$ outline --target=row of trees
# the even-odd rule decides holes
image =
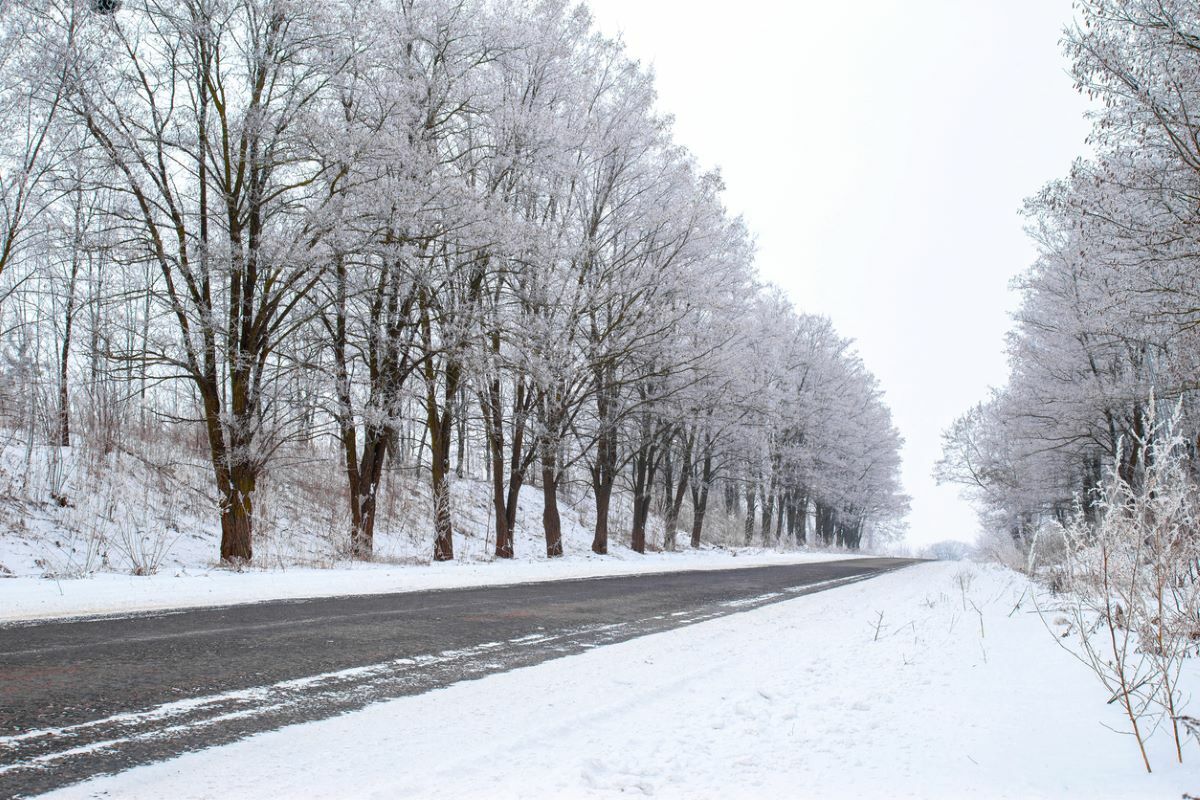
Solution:
[[[996,555],[1013,555],[1021,567],[1045,579],[1052,593],[1044,619],[1058,640],[1098,677],[1107,702],[1122,711],[1145,770],[1152,769],[1151,736],[1160,730],[1170,733],[1171,759],[1182,762],[1184,735],[1197,731],[1180,684],[1186,660],[1196,656],[1200,616],[1200,538],[1196,534],[1200,513],[1200,238],[1200,4],[1186,0],[1080,0],[1064,39],[1077,87],[1093,99],[1092,157],[1076,162],[1067,177],[1051,183],[1027,203],[1026,216],[1040,255],[1018,283],[1023,299],[1009,342],[1010,375],[1007,385],[954,423],[946,433],[939,477],[965,485],[978,501]]]
[[[744,511],[746,539],[808,536],[856,548],[871,523],[886,524],[904,512],[898,479],[900,441],[873,377],[825,319],[798,314],[775,292],[756,283],[748,231],[721,204],[722,183],[671,138],[670,120],[656,111],[652,75],[593,29],[587,11],[560,0],[382,0],[309,3],[292,0],[7,0],[0,22],[0,109],[8,136],[0,144],[0,269],[9,415],[61,447],[74,444],[82,420],[86,444],[112,448],[120,420],[134,414],[202,429],[219,505],[222,561],[252,558],[256,488],[281,450],[300,446],[334,452],[344,474],[352,555],[369,559],[385,469],[406,459],[426,471],[431,496],[435,559],[453,558],[451,479],[476,457],[491,488],[496,556],[512,557],[518,496],[527,483],[541,486],[546,554],[562,555],[561,483],[585,475],[595,503],[595,553],[606,553],[614,491],[633,497],[632,548],[643,552],[652,505],[663,514],[669,548],[685,511],[691,515],[691,544],[699,546],[711,492],[723,491],[726,509]],[[57,390],[42,397],[21,389],[48,376]]]
[[[1111,465],[1135,491],[1143,471],[1150,416],[1167,417],[1179,406],[1178,431],[1194,462],[1200,442],[1200,254],[1195,233],[1200,222],[1197,188],[1200,166],[1200,5],[1180,0],[1125,2],[1089,0],[1077,4],[1077,21],[1063,39],[1077,87],[1096,101],[1092,137],[1094,156],[1076,163],[1067,177],[1051,183],[1027,203],[1026,213],[1040,256],[1018,284],[1024,298],[1008,345],[1011,370],[1008,384],[958,420],[947,433],[939,477],[966,485],[978,500],[990,528],[1007,532],[1024,543],[1047,521],[1066,522],[1077,499],[1094,523],[1097,512],[1091,501]]]

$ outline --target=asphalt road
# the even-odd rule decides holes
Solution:
[[[384,699],[406,695],[753,608],[865,578],[912,563],[896,559],[864,559],[837,562],[564,581],[481,588],[275,602],[131,616],[0,626],[0,798],[28,795],[297,722],[328,717]]]

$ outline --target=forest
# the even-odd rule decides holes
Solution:
[[[985,553],[1041,579],[1051,595],[1045,606],[1047,625],[1099,679],[1110,704],[1118,704],[1147,773],[1152,769],[1150,737],[1161,728],[1173,737],[1172,760],[1184,761],[1185,742],[1200,732],[1200,720],[1183,713],[1200,626],[1200,386],[1200,273],[1194,225],[1200,224],[1200,9],[1195,2],[1084,0],[1062,39],[1076,88],[1091,99],[1089,154],[1077,160],[1066,176],[1047,184],[1025,204],[1028,231],[1038,248],[1037,259],[1015,282],[1022,298],[1008,340],[1009,380],[947,429],[938,478],[963,485],[982,513]]]
[[[5,506],[19,518],[44,508],[88,509],[89,484],[123,475],[160,475],[144,485],[146,507],[187,502],[186,524],[213,531],[213,559],[236,566],[255,559],[256,529],[302,486],[311,503],[290,507],[292,526],[324,526],[346,558],[372,560],[377,532],[412,495],[422,504],[418,532],[433,560],[453,560],[461,513],[452,487],[467,481],[487,488],[488,547],[496,558],[514,557],[520,492],[540,493],[545,555],[563,555],[563,503],[587,507],[597,555],[619,541],[637,552],[718,541],[857,547],[892,536],[908,505],[899,482],[901,440],[875,378],[828,319],[803,312],[756,274],[753,226],[724,207],[722,178],[673,138],[671,116],[657,106],[653,72],[595,29],[586,8],[560,0],[3,0],[0,20],[0,345],[0,408]],[[1170,164],[1166,145],[1152,158],[1085,166],[1033,208],[1049,237],[1063,240],[1031,279],[1092,324],[1099,318],[1059,296],[1076,249],[1119,241],[1128,234],[1087,221],[1087,237],[1067,230],[1077,202],[1099,208],[1116,197],[1092,186],[1094,173],[1142,183],[1146,225],[1164,214],[1153,202],[1185,204],[1188,135]],[[1133,423],[1153,357],[1162,377],[1183,366],[1155,349],[1180,347],[1188,332],[1187,287],[1172,296],[1180,315],[1144,319],[1154,343],[1096,336],[1068,352],[1092,351],[1116,436]],[[1086,476],[1075,468],[1105,452],[1078,439],[1043,457],[1065,491]],[[1050,500],[1013,486],[997,506],[1017,520]],[[135,570],[154,567],[139,528],[124,543]],[[113,494],[99,517],[113,520],[130,507],[128,494]],[[1031,311],[1030,329],[1067,345],[1075,330],[1041,331]],[[1008,399],[979,409],[981,421],[1010,412]],[[1179,194],[1151,195],[1166,177],[1180,181]],[[1093,405],[1073,397],[1074,417],[1083,425]],[[1165,231],[1154,248],[1187,248]],[[1154,282],[1179,274],[1167,262]],[[989,429],[968,421],[972,441]]]
[[[987,527],[1025,546],[1046,522],[1066,523],[1079,503],[1091,515],[1090,498],[1114,469],[1125,482],[1138,484],[1154,424],[1174,416],[1187,461],[1195,465],[1200,448],[1200,275],[1192,226],[1200,220],[1196,186],[1200,168],[1200,83],[1193,72],[1200,63],[1200,15],[1192,2],[1128,3],[1091,1],[1080,4],[1078,23],[1068,29],[1063,43],[1077,88],[1093,99],[1091,154],[1076,161],[1067,176],[1049,183],[1027,201],[1023,216],[1040,253],[1033,265],[1014,282],[1022,298],[1007,345],[1010,373],[1007,384],[957,420],[945,434],[940,478],[965,485],[980,505]]]

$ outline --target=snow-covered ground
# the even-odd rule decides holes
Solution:
[[[602,557],[580,551],[558,559],[532,558],[508,561],[483,561],[396,565],[369,563],[324,569],[306,568],[255,570],[239,573],[224,569],[177,569],[148,576],[99,572],[89,577],[63,580],[32,577],[14,577],[0,580],[0,623],[91,614],[130,613],[203,606],[231,605],[271,600],[386,593],[688,570],[706,570],[816,562],[856,557],[845,553],[764,550],[760,548],[724,549],[707,547],[699,550],[637,554],[625,548],[614,548],[612,555]]]
[[[295,726],[61,790],[53,798],[142,798],[375,797],[505,798],[650,796],[688,798],[810,797],[963,798],[1173,798],[1200,788],[1200,753],[1192,742],[1183,767],[1172,765],[1165,730],[1150,743],[1156,773],[1145,775],[1132,742],[1120,734],[1122,718],[1084,668],[1057,645],[1034,610],[1023,578],[997,568],[938,563],[920,565],[875,579],[404,699],[386,702],[342,717]],[[1194,667],[1186,680],[1197,689]]]
[[[634,553],[627,544],[632,512],[628,492],[616,492],[610,516],[610,554],[601,558],[590,553],[596,510],[588,492],[571,483],[560,494],[565,558],[547,559],[542,531],[542,492],[532,485],[519,494],[514,561],[494,562],[490,483],[467,477],[453,481],[455,562],[431,564],[432,532],[428,487],[418,474],[390,473],[375,532],[375,561],[367,564],[347,559],[349,533],[342,477],[335,463],[317,460],[279,469],[259,489],[253,565],[241,574],[216,567],[219,533],[209,471],[184,442],[155,442],[138,457],[120,451],[101,456],[87,449],[0,447],[0,622],[105,613],[126,613],[282,599],[379,593],[694,569],[714,569],[847,558],[850,554],[799,550],[785,543],[776,548],[745,548],[743,523],[715,508],[710,512],[702,549],[687,549],[689,520],[681,520],[681,552],[661,552],[664,535],[662,518],[651,514],[647,555]]]

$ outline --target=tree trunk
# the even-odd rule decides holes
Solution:
[[[431,468],[431,480],[433,500],[435,537],[433,557],[435,561],[447,561],[453,559],[453,544],[450,489],[448,479],[449,460],[448,456],[449,444],[447,435],[446,447],[433,447],[433,462]],[[440,435],[434,439],[443,439]]]
[[[592,551],[600,555],[607,555],[609,538],[608,527],[612,493],[616,478],[616,444],[614,431],[607,429],[601,431],[596,442],[596,451],[591,469],[592,486],[596,504],[596,520]],[[603,403],[599,403],[601,414],[605,414]]]
[[[661,456],[661,452],[655,443],[654,432],[648,420],[644,420],[642,427],[642,443],[632,462],[634,476],[633,485],[633,522],[631,534],[631,548],[636,552],[644,554],[646,545],[646,531],[652,499],[652,488]]]
[[[807,545],[808,507],[808,496],[806,491],[799,496],[797,503],[797,514],[798,520],[796,533],[797,543],[801,545]]]
[[[774,540],[777,544],[782,537],[784,517],[786,504],[784,496],[776,493],[776,508],[777,510],[775,524]]]
[[[748,546],[752,544],[753,540],[755,516],[756,507],[757,489],[753,484],[748,484],[745,494],[747,509],[744,528],[744,543]]]
[[[387,450],[388,432],[378,428],[372,428],[367,431],[361,459],[352,482],[352,523],[351,552],[352,558],[360,560],[371,560],[373,556],[373,535],[379,489],[382,479],[383,465]]]
[[[493,510],[495,517],[495,554],[497,558],[513,558],[514,552],[515,519],[519,495],[527,466],[524,460],[525,402],[525,390],[523,382],[518,382],[513,401],[513,436],[510,444],[510,458],[507,489],[505,485],[505,447],[504,424],[501,409],[502,396],[499,378],[494,378],[489,384],[486,398],[482,402],[489,456],[489,476],[492,482]],[[499,336],[493,335],[494,348],[499,351]]]
[[[631,549],[638,553],[645,554],[646,523],[648,516],[650,503],[649,480],[649,457],[644,445],[642,449],[634,458],[632,465],[634,474],[633,487],[633,515],[631,535]]]
[[[547,446],[543,448],[542,461],[542,476],[544,507],[543,512],[543,523],[547,556],[551,558],[561,557],[563,553],[561,522],[557,501],[557,491],[558,479],[556,457],[553,447]]]
[[[775,498],[773,489],[774,479],[772,479],[772,487],[765,492],[763,499],[762,522],[762,542],[764,546],[770,542],[774,511],[775,502]]]
[[[601,480],[593,477],[593,489],[596,507],[596,523],[592,548],[593,553],[605,556],[608,552],[608,529],[609,513],[613,484],[611,480]]]
[[[651,498],[647,495],[638,495],[634,497],[633,508],[633,522],[631,534],[631,549],[640,554],[644,554],[646,549],[646,528]]]
[[[427,385],[427,423],[430,435],[431,479],[435,536],[433,558],[437,561],[453,560],[452,514],[449,480],[452,424],[451,410],[447,402],[439,412],[435,386],[431,380]],[[452,366],[447,369],[448,381],[456,382],[452,374],[457,368]],[[454,396],[450,390],[446,392],[448,398]]]
[[[679,483],[675,489],[673,498],[668,497],[669,505],[667,511],[665,522],[664,549],[674,551],[676,542],[678,521],[686,494],[687,494],[692,467],[691,461],[695,438],[693,434],[684,436],[684,447],[679,472]]]
[[[75,212],[75,235],[72,244],[71,264],[67,289],[66,305],[64,315],[64,331],[60,355],[59,402],[57,445],[61,447],[69,447],[71,443],[70,418],[69,364],[75,307],[76,288],[80,259],[80,252],[82,233],[82,198],[77,196]]]
[[[373,534],[378,492],[382,477],[382,469],[390,433],[388,428],[377,423],[365,425],[363,446],[360,460],[347,357],[347,273],[342,258],[335,261],[336,288],[334,301],[335,317],[332,325],[326,325],[332,334],[338,404],[337,416],[348,488],[351,515],[350,552],[352,559],[369,561],[373,556]],[[372,401],[381,402],[378,377],[373,374]]]
[[[255,471],[244,467],[237,467],[230,472],[228,480],[223,487],[221,509],[222,538],[220,548],[221,561],[237,565],[251,561],[252,557],[252,524],[253,512],[252,501],[256,480]]]
[[[444,370],[443,400],[439,404],[437,373],[432,355],[427,355],[424,362],[426,421],[429,437],[431,464],[430,474],[434,517],[434,537],[433,560],[448,561],[454,558],[451,494],[449,482],[451,441],[453,430],[453,405],[458,395],[462,365],[447,355]],[[422,341],[426,354],[434,353],[429,298],[423,293],[420,298],[420,318]]]
[[[453,559],[452,514],[449,478],[451,436],[452,429],[449,405],[445,405],[441,414],[437,413],[436,397],[430,388],[428,422],[430,428],[431,462],[431,483],[433,502],[435,539],[433,557],[435,561],[445,561]]]
[[[612,420],[613,400],[613,365],[607,364],[593,369],[598,432],[595,444],[595,452],[590,468],[592,486],[596,504],[596,519],[592,550],[595,554],[604,555],[608,553],[608,526],[612,492],[616,480],[617,458],[616,430]]]
[[[646,520],[650,510],[650,500],[646,484],[646,455],[641,453],[634,457],[634,528],[630,531],[629,546],[636,553],[646,553]]]
[[[467,442],[467,420],[465,411],[466,405],[466,401],[463,397],[460,401],[460,409],[458,414],[457,429],[457,450],[455,470],[455,474],[457,478],[462,479],[465,475],[467,452],[466,444]]]
[[[836,519],[836,515],[833,509],[821,502],[816,502],[816,519],[817,533],[822,543],[826,546],[830,546],[834,544],[837,523]]]
[[[848,528],[846,539],[846,546],[853,550],[859,550],[861,546],[861,542],[863,530],[863,524],[861,520],[856,520],[854,524]]]
[[[56,444],[60,447],[67,447],[71,446],[70,423],[70,410],[69,375],[68,371],[73,311],[73,289],[68,296],[64,333],[60,357],[59,394],[58,424],[57,429]]]
[[[501,443],[494,440],[493,435],[489,430],[488,438],[489,458],[489,474],[491,479],[495,537],[494,555],[498,558],[508,559],[514,556],[512,532],[507,523],[508,517],[504,476],[504,459]]]
[[[700,547],[702,534],[706,511],[708,488],[706,487],[699,492],[700,502],[694,502],[690,544],[693,549],[697,549]]]

